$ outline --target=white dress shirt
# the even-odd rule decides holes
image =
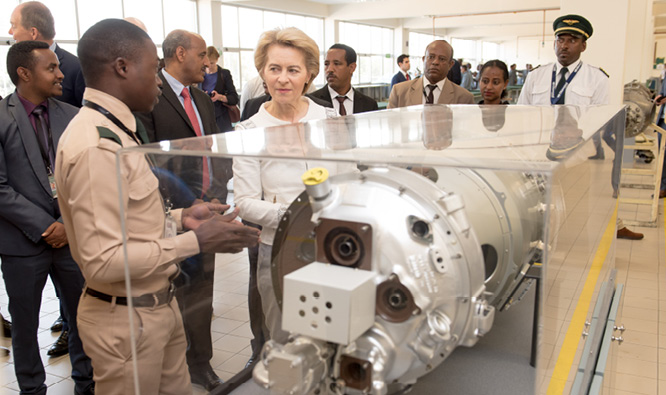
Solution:
[[[345,96],[348,98],[344,101],[344,105],[346,112],[346,114],[349,115],[353,114],[353,110],[354,92],[353,88],[350,88],[346,94],[342,95],[338,94],[334,89],[327,85],[329,92],[331,96],[333,106],[337,114],[340,114],[340,104],[336,97],[339,96]]]
[[[445,78],[434,85],[437,85],[433,92],[433,96],[434,98],[433,103],[438,103],[439,97],[443,89],[443,87],[447,80],[447,78]],[[425,75],[422,76],[423,84],[423,91],[422,104],[426,104],[426,100],[430,90],[427,86],[431,84]]]
[[[572,105],[604,105],[609,103],[609,77],[599,68],[583,63],[581,67],[566,89],[564,103]],[[529,73],[521,91],[517,104],[528,105],[551,105],[552,75],[554,67],[556,72],[556,85],[560,78],[559,73],[563,66],[558,63],[550,63],[534,69]],[[564,77],[568,78],[570,74],[581,61],[580,60],[567,67],[568,71]]]

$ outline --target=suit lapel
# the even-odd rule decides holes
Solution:
[[[207,135],[216,133],[215,129],[211,131],[207,130],[207,125],[210,124],[208,116],[209,115],[205,108],[207,108],[206,103],[202,102],[203,99],[210,101],[210,98],[207,96],[199,95],[204,91],[199,91],[196,89],[190,89],[191,95],[200,117],[202,125],[201,124],[203,134]],[[210,114],[213,116],[215,114]]]
[[[23,106],[18,97],[16,92],[9,99],[10,112],[16,123],[21,140],[32,168],[40,183],[47,193],[51,194],[51,190],[48,181],[48,177],[40,151],[39,145],[35,131],[31,124]]]
[[[184,108],[177,96],[177,95],[166,80],[162,72],[160,71],[159,75],[163,82],[162,87],[162,95],[160,100],[165,99],[168,104],[179,114],[184,121],[189,127],[191,131],[193,136],[197,136]]]
[[[66,128],[70,120],[69,118],[65,117],[57,101],[49,98],[49,119],[53,141],[54,147],[57,147],[58,142],[62,134]]]
[[[453,86],[451,82],[447,80],[445,80],[442,91],[438,99],[437,103],[440,104],[449,104],[454,103],[454,91]]]
[[[355,114],[363,112],[363,110],[364,109],[360,108],[361,104],[359,98],[360,100],[360,95],[359,97],[358,93],[355,88],[352,87],[352,89],[354,93],[353,110],[353,114]]]
[[[326,84],[322,89],[323,93],[322,95],[322,99],[332,103],[332,98],[330,94],[330,92],[328,88],[328,84]]]
[[[413,103],[413,105],[423,104],[423,88],[422,90],[423,85],[422,78],[418,78],[413,80],[412,81],[409,93],[409,98],[408,103]]]

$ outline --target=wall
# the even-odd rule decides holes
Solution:
[[[500,44],[500,53],[503,54],[503,59],[508,65],[515,63],[518,69],[523,69],[526,63],[530,63],[535,67],[539,65],[556,61],[553,48],[553,39],[550,35],[543,44],[541,38],[528,37],[520,38],[509,41],[505,41]]]

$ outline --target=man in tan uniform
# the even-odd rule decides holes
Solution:
[[[424,65],[424,73],[422,77],[394,85],[389,98],[388,108],[394,108],[425,104],[473,104],[473,96],[470,92],[447,79],[447,75],[454,63],[453,58],[453,48],[446,40],[436,40],[429,44],[423,57]]]
[[[124,147],[131,147],[146,141],[145,130],[131,112],[150,111],[156,102],[161,82],[157,75],[158,60],[156,48],[146,33],[131,23],[109,18],[91,27],[79,41],[78,52],[87,86],[84,96],[85,105],[69,125],[60,141],[56,164],[56,179],[61,209],[73,256],[80,267],[86,281],[86,287],[79,305],[79,329],[86,353],[91,357],[97,392],[103,394],[134,394],[137,387],[142,394],[186,394],[192,391],[185,358],[186,341],[178,305],[173,296],[173,278],[179,273],[177,262],[202,251],[235,253],[258,242],[258,232],[235,221],[236,212],[223,216],[217,213],[228,206],[206,203],[165,215],[157,181],[142,153],[120,155],[120,176],[116,176],[116,152]],[[133,305],[132,331],[127,310],[130,301]],[[127,275],[131,280],[131,290],[126,287],[125,255],[127,259]],[[126,245],[123,247],[123,224],[126,231]]]

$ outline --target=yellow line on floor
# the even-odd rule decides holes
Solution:
[[[617,202],[613,215],[608,223],[596,252],[590,269],[588,274],[569,326],[567,330],[563,344],[559,352],[559,354],[547,392],[548,395],[558,395],[563,393],[574,359],[579,344],[587,315],[590,308],[591,301],[598,279],[600,272],[616,234]]]

